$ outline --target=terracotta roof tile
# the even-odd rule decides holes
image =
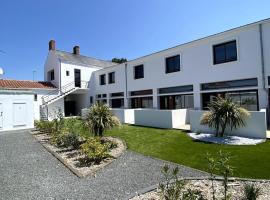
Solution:
[[[0,80],[0,89],[52,89],[56,88],[52,83],[48,82],[27,81],[15,80]]]

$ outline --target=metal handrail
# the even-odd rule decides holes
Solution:
[[[65,85],[59,89],[49,93],[48,94],[43,96],[42,99],[43,103],[46,103],[54,99],[67,92],[73,90],[71,89],[78,88],[87,89],[88,87],[89,81],[81,81],[81,87],[75,87],[75,82],[73,82],[75,81],[71,82]],[[55,94],[59,94],[56,96],[51,96]],[[83,86],[84,84],[84,88]]]

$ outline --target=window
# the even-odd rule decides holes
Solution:
[[[177,56],[174,56],[166,58],[166,73],[171,73],[175,72],[180,71],[180,55],[175,55]]]
[[[192,92],[193,90],[193,85],[187,85],[185,86],[179,86],[164,88],[159,88],[158,90],[159,94],[173,93],[188,92]]]
[[[108,74],[108,83],[110,84],[115,83],[115,72],[112,72]]]
[[[37,94],[34,94],[34,101],[37,101]]]
[[[49,76],[51,81],[55,79],[54,72],[54,70],[53,70],[49,72]]]
[[[66,71],[66,76],[69,76],[70,74],[70,72],[68,71]]]
[[[93,96],[90,96],[90,104],[93,104]]]
[[[153,98],[151,97],[141,97],[139,98],[131,98],[131,107],[134,108],[153,108]]]
[[[107,96],[107,94],[102,94],[102,98],[106,98]]]
[[[225,89],[233,88],[250,87],[254,87],[258,86],[258,83],[257,78],[253,78],[249,79],[246,79],[230,81],[217,82],[201,84],[201,90],[208,90]]]
[[[239,91],[225,92],[207,93],[202,94],[203,105],[203,109],[208,109],[208,104],[212,101],[213,101],[215,97],[229,97],[236,103],[242,107],[250,111],[258,111],[259,107],[258,106],[258,94],[257,90],[246,90],[244,91]]]
[[[134,69],[134,79],[139,79],[144,78],[144,66],[142,65],[137,65],[139,66],[135,66]]]
[[[238,60],[237,59],[237,49],[236,42],[235,40],[233,41],[224,43],[216,45],[213,46],[214,60],[214,64],[219,64],[234,61]]]
[[[100,85],[105,85],[106,83],[106,76],[107,75],[103,74],[101,75],[100,76]]]
[[[153,94],[153,90],[151,89],[147,90],[143,90],[137,91],[132,91],[130,92],[130,96],[137,96],[148,95],[152,95]]]
[[[164,96],[160,96],[160,109],[178,109],[189,108],[193,108],[194,106],[193,94],[189,94],[191,95],[176,95]]]
[[[111,107],[114,108],[123,108],[124,106],[124,98],[119,98],[117,99],[111,99]]]
[[[123,97],[124,96],[124,92],[119,92],[115,93],[111,93],[111,97]]]

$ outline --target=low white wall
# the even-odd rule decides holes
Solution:
[[[48,120],[50,121],[56,118],[57,118],[57,116],[59,109],[60,109],[63,115],[64,116],[65,116],[64,113],[65,113],[64,104],[64,98],[62,98],[48,105]]]
[[[134,112],[135,120],[135,124],[137,125],[154,127],[163,128],[178,128],[182,125],[187,124],[185,123],[189,122],[188,115],[189,117],[188,112],[189,113],[187,109],[167,110],[144,109],[143,109],[135,109]]]
[[[85,108],[81,110],[81,115],[82,119],[86,119],[87,116],[89,112],[89,109],[87,108]]]
[[[227,128],[225,132],[229,135],[233,135],[246,137],[255,138],[266,138],[267,125],[266,124],[266,112],[264,111],[250,111],[250,115],[251,116],[246,119],[246,126],[235,130],[235,129],[231,131]],[[202,125],[201,126],[200,121],[202,114],[207,111],[195,110],[190,110],[190,122],[191,132],[196,132],[215,133],[215,129],[210,129],[208,126]]]
[[[113,113],[120,121],[122,123],[130,124],[134,124],[134,109],[111,109]]]

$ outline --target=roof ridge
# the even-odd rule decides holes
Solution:
[[[118,64],[117,63],[110,61],[96,58],[84,55],[78,54],[80,55],[74,54],[72,53],[67,51],[61,50],[57,50],[59,49],[55,50],[56,51],[57,51],[70,54],[74,56],[79,56],[92,59],[99,61],[110,63],[114,64]]]

